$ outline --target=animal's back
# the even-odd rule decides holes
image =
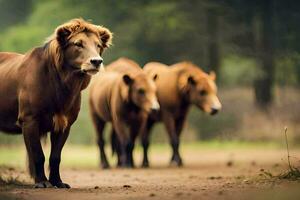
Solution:
[[[167,65],[157,62],[150,62],[146,64],[143,68],[143,69],[146,73],[151,75],[155,73],[159,75],[159,74],[164,73],[166,73],[168,71],[169,67]]]
[[[190,74],[197,75],[202,75],[204,74],[203,70],[191,62],[185,61],[177,63],[176,63],[170,66],[170,67],[172,70],[178,72],[176,73],[187,72]]]
[[[142,72],[142,70],[140,66],[134,61],[130,59],[123,57],[122,57],[106,66],[106,70],[108,71],[112,71],[124,74],[126,73],[130,74],[134,74]]]
[[[158,99],[162,109],[165,107],[168,107],[173,105],[177,103],[178,101],[178,89],[177,85],[178,73],[170,67],[164,64],[156,62],[150,62],[145,65],[143,69],[150,77],[154,77],[155,75],[159,76],[155,82],[157,87],[157,93]]]
[[[6,62],[12,59],[14,59],[18,57],[22,57],[24,55],[12,52],[0,52],[0,65],[1,67],[2,63]]]

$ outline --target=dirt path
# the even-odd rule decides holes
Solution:
[[[72,189],[67,190],[55,189],[33,189],[30,187],[24,187],[9,185],[0,185],[0,199],[42,199],[47,200],[54,199],[58,200],[67,199],[82,200],[99,199],[108,200],[122,199],[226,199],[300,199],[300,181],[288,181],[269,178],[265,175],[260,175],[265,171],[277,174],[287,168],[285,164],[281,159],[284,158],[284,150],[257,150],[221,151],[207,150],[201,152],[201,157],[199,152],[189,153],[184,155],[186,167],[180,168],[167,167],[163,164],[169,159],[163,155],[154,159],[154,167],[149,169],[144,169],[124,170],[120,169],[102,170],[94,169],[90,170],[84,169],[62,169],[62,176],[66,182],[72,184]],[[2,167],[1,171],[2,175],[14,177],[18,176],[22,180],[29,180],[25,172],[18,170]],[[293,156],[300,157],[300,151],[293,152]],[[295,164],[299,163],[296,159]]]

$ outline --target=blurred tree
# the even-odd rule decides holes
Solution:
[[[262,73],[255,81],[254,86],[255,92],[256,102],[260,107],[264,108],[268,105],[273,101],[273,91],[275,69],[274,62],[274,31],[275,33],[274,24],[274,0],[263,0],[259,2],[260,10],[259,16],[261,23],[262,28],[260,28],[258,34],[259,34],[258,39],[257,46],[256,44],[257,50],[257,57],[261,63],[261,69]]]
[[[184,60],[190,60],[205,70],[214,70],[220,75],[219,86],[242,87],[253,87],[257,104],[264,108],[272,102],[273,96],[272,89],[274,85],[284,86],[300,84],[300,1],[290,0],[281,1],[277,0],[188,0],[97,0],[89,1],[75,0],[0,0],[0,39],[0,51],[10,51],[25,52],[34,46],[42,45],[42,41],[52,33],[56,26],[72,18],[81,17],[97,24],[103,24],[114,32],[114,45],[105,55],[105,64],[122,56],[128,57],[137,61],[142,65],[150,61],[159,61],[167,64],[171,64]],[[218,124],[225,124],[215,129],[215,118],[210,124],[204,123],[199,127],[199,118],[199,112],[192,116],[192,120],[201,134],[221,133],[224,128],[235,127],[236,121],[234,116],[225,115],[218,119]],[[84,122],[74,129],[76,141],[83,141],[81,133],[85,132],[89,133],[93,129],[85,122],[90,121],[88,111],[83,111],[81,115]],[[94,140],[87,134],[83,138],[87,144]]]
[[[207,10],[207,23],[206,21],[207,26],[208,42],[207,40],[208,46],[208,57],[209,55],[208,61],[208,65],[209,69],[215,71],[218,77],[219,75],[220,67],[221,63],[220,36],[219,37],[220,32],[219,27],[219,23],[220,19],[218,8],[217,9],[215,4],[214,6],[210,6]],[[219,79],[216,80],[219,81]]]
[[[33,4],[32,0],[0,0],[0,24],[1,30],[2,30],[11,25],[14,25],[21,22],[25,21],[27,17],[30,13],[32,9]]]

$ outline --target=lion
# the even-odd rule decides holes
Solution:
[[[109,168],[109,163],[108,163],[104,147],[105,143],[103,133],[106,122],[112,122],[112,137],[115,137],[112,142],[112,146],[118,155],[118,166],[125,167],[134,167],[134,162],[132,154],[134,147],[136,137],[142,132],[146,124],[148,115],[151,111],[155,111],[159,110],[159,106],[156,95],[156,87],[154,81],[157,77],[155,76],[153,80],[148,77],[139,66],[138,64],[131,60],[126,58],[121,58],[106,66],[106,71],[96,76],[91,85],[90,90],[89,101],[91,114],[97,134],[102,168]]]
[[[190,62],[182,62],[169,66],[156,62],[152,62],[144,65],[144,71],[150,76],[159,76],[159,79],[155,82],[157,87],[157,95],[159,103],[161,107],[160,112],[155,114],[153,113],[149,116],[145,131],[142,135],[142,145],[144,150],[144,154],[142,166],[147,168],[149,165],[148,157],[149,137],[150,132],[155,122],[162,121],[165,126],[170,139],[170,142],[173,150],[173,154],[171,159],[171,163],[181,167],[182,163],[182,159],[179,153],[180,135],[190,107],[190,105],[194,105],[205,112],[214,115],[220,110],[222,106],[217,96],[217,87],[215,83],[216,76],[214,72],[207,74],[194,64]]]
[[[34,178],[36,188],[46,188],[54,186],[60,188],[70,188],[69,184],[65,183],[61,180],[59,167],[61,159],[61,152],[68,136],[72,125],[77,118],[80,109],[81,97],[81,91],[87,87],[90,81],[92,75],[97,73],[102,66],[103,60],[101,56],[104,50],[111,45],[112,33],[105,27],[94,25],[82,19],[74,19],[57,27],[53,35],[49,37],[43,46],[34,48],[30,51],[24,54],[11,53],[5,52],[0,53],[0,92],[2,95],[0,101],[0,130],[9,133],[14,133],[23,134],[24,140],[28,155],[30,175]],[[45,158],[40,140],[42,136],[46,135],[50,131],[51,149],[49,164],[50,170],[49,179],[45,176],[44,167]]]

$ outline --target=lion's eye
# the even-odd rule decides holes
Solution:
[[[100,50],[101,46],[100,43],[99,45],[98,43],[97,48],[99,48]]]
[[[203,96],[207,95],[207,91],[203,90],[200,90],[199,92],[200,96]]]
[[[140,95],[144,95],[145,94],[145,90],[141,88],[139,89],[138,90],[138,94]]]
[[[81,41],[78,41],[73,44],[78,47],[83,48],[83,45]]]

